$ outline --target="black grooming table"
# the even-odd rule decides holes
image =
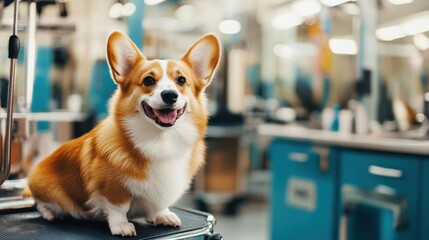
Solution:
[[[0,215],[0,239],[4,240],[21,239],[63,239],[67,240],[98,239],[125,239],[122,237],[111,235],[107,222],[98,222],[82,221],[76,220],[70,217],[49,222],[41,218],[40,214],[36,211],[24,212],[4,214]],[[170,209],[177,214],[182,222],[181,228],[169,227],[157,227],[139,222],[133,221],[138,235],[135,237],[126,237],[126,239],[165,239],[169,238],[178,239],[190,239],[190,237],[203,236],[210,233],[214,224],[214,218],[209,214],[197,211],[177,208]]]

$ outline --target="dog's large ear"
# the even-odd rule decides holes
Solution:
[[[117,31],[110,34],[107,44],[107,57],[110,68],[111,74],[113,78],[116,83],[121,84],[126,76],[135,65],[139,61],[145,58],[140,52],[136,45],[124,34],[118,31]]]
[[[214,72],[219,62],[220,56],[220,44],[218,39],[214,34],[209,34],[204,36],[193,44],[187,51],[181,60],[188,64],[194,71],[194,72],[201,82],[204,88],[206,86],[210,83]]]

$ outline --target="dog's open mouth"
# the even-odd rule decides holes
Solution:
[[[155,109],[149,106],[146,102],[142,102],[142,104],[144,111],[146,115],[147,116],[152,119],[159,125],[165,127],[170,127],[174,125],[177,119],[178,119],[182,116],[185,111],[186,107],[186,103],[183,108],[179,109],[168,108],[160,109]]]

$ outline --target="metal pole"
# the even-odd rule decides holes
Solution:
[[[25,79],[26,81],[26,90],[25,105],[24,107],[26,112],[30,111],[32,99],[34,83],[35,68],[36,48],[36,2],[32,0],[28,2],[28,14],[27,35],[27,39],[26,44],[27,48],[25,57],[26,63]]]
[[[10,74],[8,90],[7,113],[6,124],[6,128],[4,148],[4,154],[1,158],[0,170],[0,185],[8,179],[10,173],[11,151],[11,139],[13,120],[13,108],[14,92],[16,76],[16,68],[20,45],[19,37],[17,36],[18,20],[18,12],[19,0],[15,0],[14,5],[13,35],[9,39],[9,58],[11,59],[10,66]]]

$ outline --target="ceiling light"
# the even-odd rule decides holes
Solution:
[[[354,0],[320,0],[321,3],[329,7],[334,7],[350,1],[356,1]]]
[[[399,5],[408,4],[413,2],[413,0],[388,0],[391,4],[395,5]]]
[[[303,23],[304,20],[303,20],[302,16],[294,12],[290,11],[286,12],[285,12],[273,18],[271,22],[272,27],[279,30],[282,29],[289,29],[297,26]]]
[[[180,7],[175,11],[175,15],[177,19],[182,20],[189,20],[194,19],[196,12],[196,10],[194,6],[190,5],[184,5]]]
[[[241,26],[240,22],[239,22],[235,20],[224,20],[220,22],[218,27],[219,27],[220,32],[221,32],[224,34],[235,34],[241,31]]]
[[[350,2],[345,4],[344,4],[341,6],[344,12],[345,12],[350,15],[355,16],[359,15],[360,14],[360,10],[359,6],[355,3]]]
[[[109,12],[109,16],[112,18],[116,19],[122,16],[123,6],[123,4],[119,3],[114,3],[110,8]]]
[[[413,18],[409,20],[404,21],[401,23],[401,27],[403,31],[404,34],[408,35],[412,35],[424,32],[429,31],[429,17],[428,15],[424,15],[419,17]]]
[[[166,0],[144,0],[144,3],[147,5],[156,5],[165,1]]]
[[[290,46],[282,44],[276,44],[273,49],[274,54],[279,57],[284,58],[290,58],[293,54],[293,48]]]
[[[419,34],[414,35],[413,40],[414,43],[416,47],[420,50],[428,50],[429,48],[429,38],[424,35],[424,34],[421,33]]]
[[[329,46],[332,52],[336,54],[345,55],[353,55],[357,54],[358,50],[356,42],[352,39],[337,39],[333,38],[329,40]]]
[[[396,25],[394,26],[392,26],[380,28],[376,30],[375,34],[378,39],[384,41],[391,41],[406,36],[403,32],[400,26]]]
[[[401,38],[407,36],[411,36],[429,31],[429,11],[425,11],[427,12],[422,12],[415,15],[407,18],[394,24],[393,24],[377,29],[375,35],[376,33],[377,38],[383,41],[390,41]]]
[[[318,14],[321,10],[321,6],[319,2],[315,0],[303,0],[299,1],[295,1],[292,5],[292,9],[296,12],[302,16],[306,17]]]
[[[131,2],[126,3],[123,7],[122,12],[123,17],[124,16],[130,16],[135,13],[136,8],[135,4]]]

